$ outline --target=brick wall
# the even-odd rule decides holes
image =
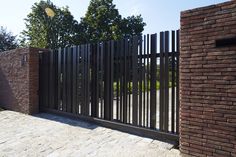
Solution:
[[[236,45],[233,45],[225,47],[216,47],[214,40],[232,37],[236,37],[236,0],[215,5],[181,12],[181,43],[180,66],[180,149],[182,153],[194,156],[236,156]]]
[[[0,107],[28,114],[38,113],[38,55],[38,51],[41,49],[31,48],[23,48],[21,49],[17,49],[9,51],[1,52],[0,55]]]
[[[39,87],[39,51],[43,51],[42,49],[34,48],[30,48],[29,55],[29,89],[29,112],[30,114],[34,113],[38,113],[39,109],[38,91]]]

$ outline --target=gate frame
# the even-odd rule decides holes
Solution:
[[[156,34],[149,36],[151,37],[150,44],[150,53],[146,55],[147,54],[139,54],[135,57],[143,59],[142,57],[147,57],[151,64],[149,64],[150,68],[150,73],[149,73],[152,77],[150,79],[151,84],[150,93],[150,126],[146,128],[139,125],[135,126],[132,124],[126,124],[126,120],[122,123],[115,120],[112,120],[110,112],[105,112],[105,111],[109,111],[112,109],[108,106],[104,106],[104,115],[104,119],[96,117],[92,117],[95,111],[91,110],[91,116],[89,116],[89,110],[88,106],[86,110],[87,115],[81,115],[84,111],[79,114],[75,114],[72,105],[74,104],[69,105],[71,106],[70,111],[71,113],[67,112],[68,105],[66,105],[66,110],[63,109],[62,111],[58,110],[58,106],[54,109],[50,109],[51,101],[46,100],[48,104],[43,103],[44,99],[42,99],[42,95],[43,91],[39,90],[40,100],[40,111],[43,112],[51,113],[72,118],[94,123],[102,126],[133,134],[141,136],[161,140],[161,141],[174,142],[177,146],[179,141],[178,128],[179,128],[178,123],[179,125],[178,113],[175,115],[173,112],[171,120],[173,120],[173,116],[176,116],[176,134],[174,131],[174,122],[169,123],[169,108],[168,110],[169,101],[167,98],[169,98],[169,87],[169,82],[162,79],[162,83],[165,83],[165,86],[167,86],[168,90],[162,90],[163,94],[163,99],[159,102],[164,104],[167,103],[168,105],[159,105],[164,106],[159,112],[164,121],[160,121],[160,129],[157,129],[156,124],[156,118],[151,120],[152,115],[156,115],[156,111],[152,113],[152,110],[156,110],[157,105],[156,104],[156,89],[153,87],[157,86],[152,82],[156,82],[157,78],[153,76],[156,75],[156,71],[157,57],[163,58],[167,64],[160,64],[160,66],[165,66],[163,69],[168,68],[162,72],[162,75],[168,77],[169,73],[168,67],[169,65],[169,57],[173,59],[175,56],[179,58],[179,47],[178,45],[179,41],[178,36],[179,38],[179,31],[177,31],[176,48],[176,52],[173,46],[175,43],[175,34],[172,30],[172,38],[174,33],[174,39],[172,39],[172,51],[169,51],[169,32],[167,31],[165,32],[161,32],[160,37],[164,40],[159,40],[165,43],[161,43],[160,52],[158,55],[157,50],[157,38]],[[105,84],[104,91],[104,101],[108,102],[112,102],[111,95],[108,91],[112,91],[113,85],[110,80],[110,77],[113,77],[109,71],[114,68],[109,66],[111,63],[113,66],[113,62],[109,61],[109,63],[105,62],[105,68],[106,72],[104,75],[104,79]],[[66,61],[64,57],[63,62],[73,60],[74,55],[66,52],[71,50],[74,54],[74,48],[64,48],[63,55],[66,55]],[[82,45],[82,51],[86,61],[90,59],[87,59],[92,56],[86,54],[91,47],[87,45]],[[110,41],[107,47],[110,55],[106,55],[104,59],[109,60],[112,56],[114,52],[110,53],[112,50],[109,49],[114,46],[114,42]],[[50,70],[51,72],[54,65],[48,69],[47,73],[49,74],[48,79],[52,79],[51,77]],[[51,85],[48,81],[47,89],[49,90],[48,93],[50,93],[50,89],[55,83],[51,83]],[[45,55],[54,57],[53,51],[50,51]],[[49,58],[48,60],[47,58],[46,63],[48,66],[52,64]],[[176,105],[176,111],[178,111],[179,102],[177,98]],[[90,66],[90,62],[84,63],[83,67]],[[39,72],[42,77],[42,69],[46,67],[40,67]],[[172,131],[168,131],[168,122],[171,126]],[[176,81],[180,80],[179,79],[178,71],[176,75]],[[54,96],[56,95],[51,93],[45,99],[49,98],[51,94]],[[89,75],[87,70],[82,72]],[[178,69],[178,58],[177,60],[177,64],[176,72]],[[43,82],[39,77],[39,83]],[[70,65],[70,68],[73,68],[74,65]],[[175,97],[178,98],[178,91]],[[88,103],[89,99],[86,98],[86,102]],[[49,107],[41,106],[43,104]],[[60,48],[57,53],[61,52]],[[178,90],[178,83],[177,83],[176,86]],[[67,66],[64,70],[68,70]],[[127,51],[126,46],[124,51]],[[39,57],[40,60],[43,54]],[[68,90],[68,86],[67,88],[63,90]],[[88,92],[89,86],[86,91]],[[72,98],[69,99],[73,102]],[[128,43],[124,43],[127,46]],[[63,65],[59,64],[64,67],[64,62]],[[105,80],[109,79],[109,82]],[[41,59],[40,63],[43,61]],[[140,112],[138,113],[140,117]],[[135,39],[138,41],[138,38]],[[60,94],[58,95],[65,96]],[[64,69],[60,69],[61,71]],[[58,76],[54,76],[55,78]],[[168,97],[164,97],[167,95]],[[127,56],[123,57],[126,58]],[[174,67],[175,70],[175,64]],[[173,75],[172,78],[173,81]],[[65,81],[68,82],[68,80]],[[160,82],[161,85],[161,79]]]

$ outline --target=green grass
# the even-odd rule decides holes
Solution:
[[[138,89],[142,88],[142,92],[146,91],[150,91],[150,81],[146,82],[142,82],[142,86],[140,88],[140,82],[138,82]],[[128,82],[127,84],[127,88],[129,92],[132,92],[133,84],[132,82]],[[120,84],[119,87],[115,81],[113,84],[113,90],[116,91],[118,87],[119,91],[120,89]],[[156,90],[159,90],[160,88],[160,82],[158,81],[156,81]],[[169,82],[169,87],[173,86],[171,84],[173,83]]]

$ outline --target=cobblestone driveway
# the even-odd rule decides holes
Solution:
[[[111,156],[124,157],[140,157],[144,156],[151,157],[165,156],[170,157],[180,156],[178,150],[172,149],[172,145],[148,138],[144,138],[113,130],[80,121],[73,120],[53,115],[43,113],[35,116],[30,116],[10,111],[0,111],[0,157],[6,157],[10,156],[15,157],[25,157],[23,156],[36,157],[44,156],[53,157],[71,157],[75,156],[82,157],[92,156],[101,157]]]

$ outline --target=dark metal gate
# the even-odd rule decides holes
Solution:
[[[140,135],[158,139],[175,141],[178,142],[179,124],[179,31],[160,32],[159,40],[156,34],[127,38],[117,41],[110,41],[93,44],[88,44],[65,48],[54,51],[44,52],[40,54],[40,87],[39,91],[40,107],[41,111],[51,112],[76,117],[94,122],[104,126]]]

